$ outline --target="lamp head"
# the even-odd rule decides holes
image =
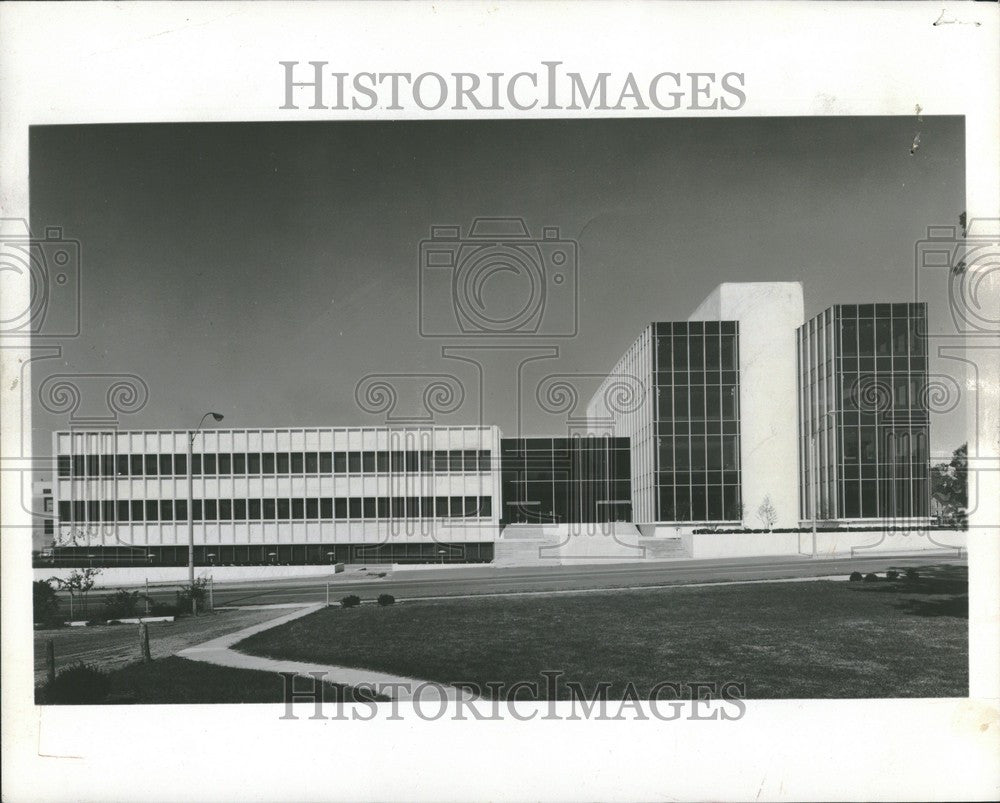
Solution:
[[[211,414],[213,418],[216,422],[220,422],[224,419],[224,415],[216,412],[212,412]]]

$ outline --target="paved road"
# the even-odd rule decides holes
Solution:
[[[471,594],[673,585],[687,583],[762,580],[825,576],[847,576],[851,571],[882,572],[888,569],[948,564],[964,565],[967,559],[938,554],[918,557],[863,557],[814,560],[806,557],[732,559],[600,565],[497,568],[491,566],[445,569],[397,570],[383,578],[369,577],[355,570],[330,576],[219,584],[214,585],[215,606],[315,602],[325,600],[329,582],[331,601],[355,593],[363,599],[373,599],[382,593],[389,593],[400,599]],[[174,588],[151,590],[151,597],[168,602],[173,601]],[[375,575],[389,568],[370,567],[368,574]]]

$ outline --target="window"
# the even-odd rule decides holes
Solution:
[[[261,455],[262,469],[262,474],[271,475],[275,474],[276,468],[276,458],[274,453],[265,453]]]
[[[319,499],[315,498],[310,498],[306,500],[306,518],[312,520],[319,519]]]
[[[156,500],[147,500],[145,505],[146,509],[146,521],[154,522],[158,520],[158,506]]]
[[[349,473],[360,473],[362,464],[361,456],[361,452],[348,452],[348,469]]]
[[[449,511],[450,517],[463,517],[463,501],[462,497],[450,497]]]
[[[296,475],[304,473],[304,457],[303,453],[296,452],[291,454],[291,473]]]
[[[290,468],[290,457],[288,453],[281,452],[283,453],[277,453],[276,458],[276,473],[280,475],[288,475]]]
[[[440,496],[435,498],[436,517],[446,517],[449,515],[449,504],[448,497]]]
[[[210,476],[217,475],[217,463],[215,454],[207,453],[202,456],[203,473]]]
[[[266,520],[275,520],[277,516],[277,504],[275,499],[263,499],[263,518]]]
[[[319,472],[323,474],[329,474],[333,472],[333,454],[326,452],[319,454]]]
[[[335,452],[333,455],[334,469],[334,473],[342,474],[347,472],[347,455],[343,452]]]
[[[219,454],[217,458],[218,462],[218,471],[219,475],[232,475],[232,456],[228,452],[223,454]]]
[[[479,464],[478,469],[481,472],[487,472],[491,471],[491,454],[490,450],[480,450],[478,454],[478,460]]]
[[[113,455],[101,455],[101,475],[107,477],[114,476],[115,472],[114,470],[115,456]]]
[[[131,500],[131,515],[130,517],[132,522],[143,522],[145,519],[143,502],[140,500]]]
[[[59,455],[57,459],[58,469],[58,473],[60,477],[69,477],[71,473],[71,468],[72,464],[71,457],[67,455]]]
[[[304,499],[299,498],[291,499],[291,516],[293,520],[302,520],[305,516]]]
[[[308,474],[314,474],[318,473],[319,467],[319,454],[311,452],[305,454],[305,472]]]
[[[206,499],[204,502],[204,519],[207,521],[215,521],[219,519],[218,510],[218,501],[214,499]]]
[[[244,453],[234,453],[232,456],[232,471],[234,475],[243,475],[247,473],[247,455]]]
[[[170,454],[161,454],[159,457],[159,474],[162,476],[169,476],[173,475],[173,456]]]
[[[351,498],[348,500],[349,514],[349,518],[354,519],[360,519],[362,516],[362,500],[359,498]]]
[[[120,522],[128,522],[129,518],[129,502],[125,500],[119,500],[117,503],[116,519]]]
[[[218,501],[219,519],[221,521],[233,521],[233,507],[232,500],[228,499],[222,499]]]
[[[262,516],[262,501],[259,499],[251,499],[248,503],[248,518],[251,520],[260,520]]]
[[[174,472],[176,476],[186,476],[187,472],[187,456],[184,454],[174,454]]]
[[[376,455],[376,470],[380,473],[385,473],[389,471],[389,453],[384,451],[379,451]]]
[[[280,520],[285,521],[289,520],[291,510],[290,499],[277,499],[277,519]]]
[[[449,470],[448,452],[443,450],[434,451],[434,468],[435,472],[443,473]]]
[[[492,498],[489,496],[481,496],[479,503],[479,516],[486,518],[490,518],[492,515]]]
[[[237,499],[233,501],[233,519],[239,521],[243,521],[247,519],[247,499]]]
[[[377,505],[375,497],[365,497],[363,500],[363,517],[366,519],[372,519],[376,518],[377,512]]]
[[[320,501],[320,517],[323,519],[333,519],[333,498],[322,498]]]
[[[417,472],[419,469],[419,452],[407,451],[405,454],[405,470],[408,472]]]
[[[463,471],[463,453],[459,450],[451,450],[449,453],[449,470],[452,472],[458,473]]]
[[[362,452],[362,469],[364,473],[374,473],[376,470],[376,463],[375,452],[369,451]]]
[[[87,475],[91,477],[95,477],[99,476],[99,455],[88,455],[86,459],[87,467]]]
[[[202,521],[204,517],[203,504],[203,500],[197,499],[192,502],[192,518],[196,521]]]
[[[187,500],[174,500],[174,517],[176,521],[186,521],[188,516],[187,505]]]
[[[144,472],[146,476],[156,476],[158,465],[157,455],[146,455],[144,462]]]
[[[116,456],[116,474],[119,476],[128,476],[129,470],[129,466],[128,462],[129,456],[124,454],[120,454]],[[61,461],[64,458],[60,458]]]
[[[249,453],[247,456],[247,473],[253,475],[259,475],[261,472],[261,455],[258,453]]]
[[[343,498],[336,498],[334,501],[334,511],[336,519],[342,520],[347,518],[347,499]]]
[[[192,476],[200,476],[202,473],[202,454],[192,454]]]

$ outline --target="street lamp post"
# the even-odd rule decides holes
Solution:
[[[196,429],[188,433],[187,446],[187,507],[188,529],[188,573],[189,589],[191,596],[192,613],[197,615],[197,604],[194,592],[194,540],[193,497],[193,469],[192,464],[194,439],[207,418],[211,416],[217,423],[222,421],[225,416],[216,412],[208,412],[203,415]]]

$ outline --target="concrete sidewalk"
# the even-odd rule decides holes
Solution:
[[[437,702],[441,700],[475,699],[469,692],[440,683],[357,668],[267,658],[245,654],[232,649],[233,645],[253,635],[284,624],[327,607],[323,602],[301,607],[288,614],[188,648],[177,653],[180,657],[222,666],[278,673],[290,673],[309,678],[315,673],[323,673],[322,681],[354,687],[364,686],[391,699],[403,701]]]

